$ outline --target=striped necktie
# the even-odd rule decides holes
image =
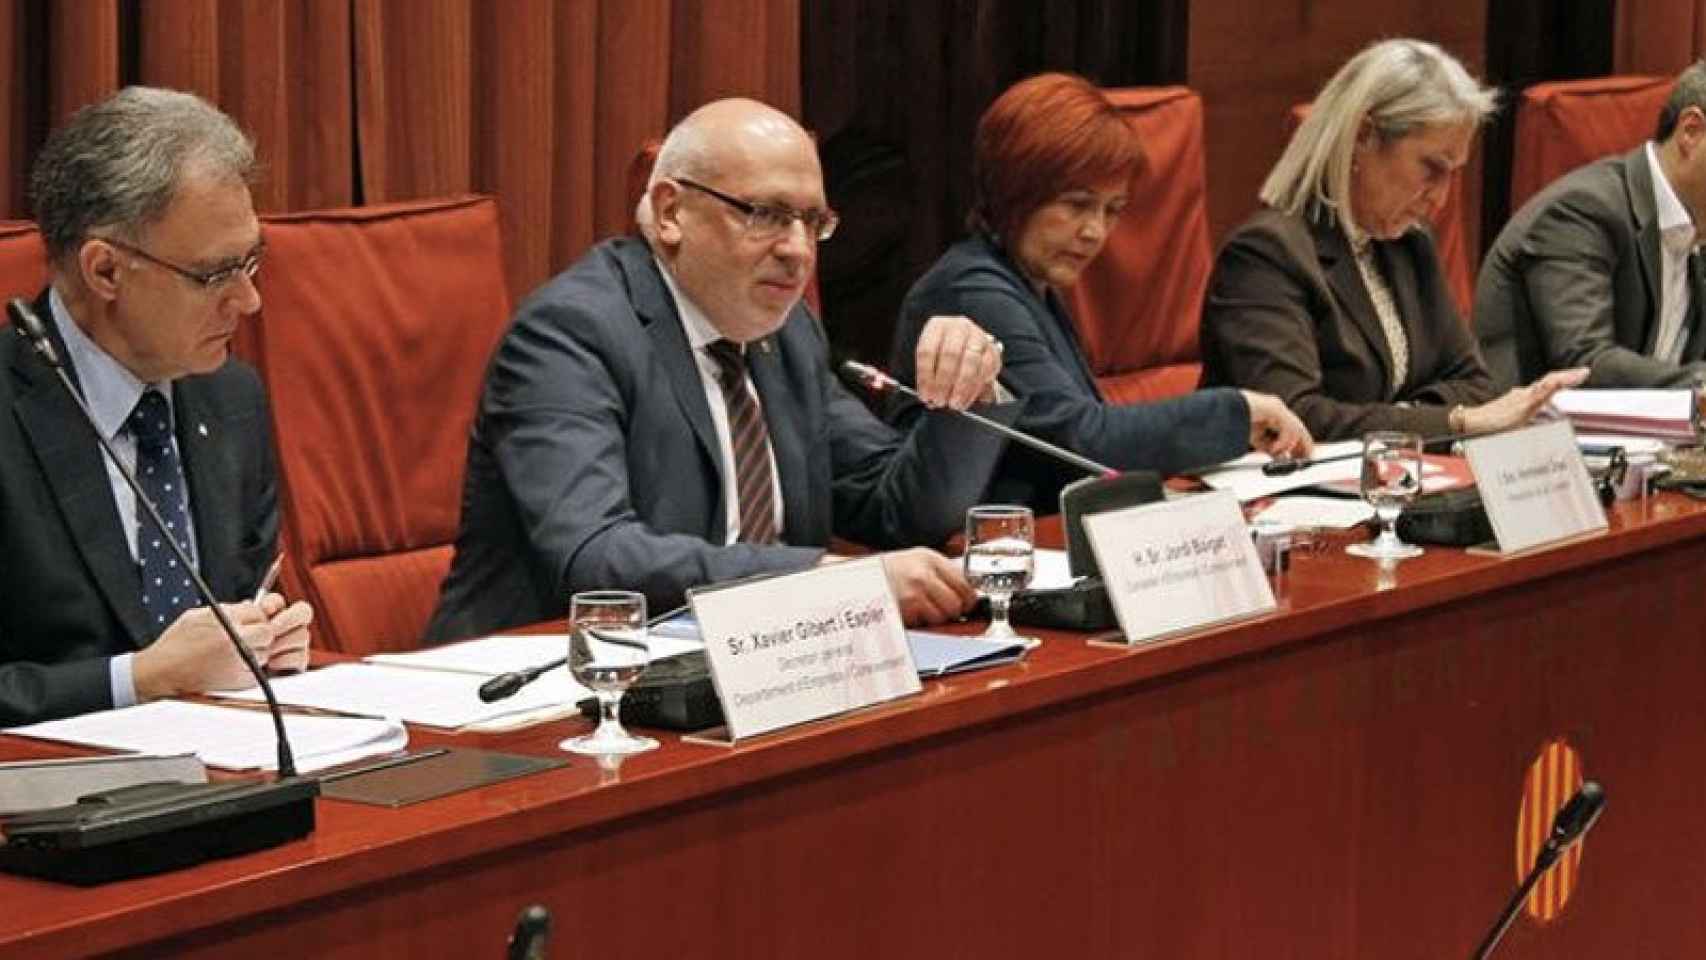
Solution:
[[[725,339],[719,339],[706,345],[706,351],[719,367],[719,383],[727,409],[740,520],[739,541],[766,545],[777,540],[773,479],[769,438],[762,412],[748,385],[745,357],[739,345]]]

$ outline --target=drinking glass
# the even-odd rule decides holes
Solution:
[[[1374,509],[1381,528],[1377,538],[1371,542],[1348,545],[1347,552],[1357,556],[1385,561],[1395,561],[1419,556],[1424,552],[1420,547],[1403,542],[1396,533],[1395,524],[1404,506],[1421,494],[1423,482],[1422,438],[1416,433],[1383,431],[1366,434],[1363,439],[1360,486],[1362,498]]]
[[[646,601],[642,594],[628,591],[592,591],[573,594],[571,605],[568,665],[573,677],[596,694],[600,708],[600,723],[592,733],[562,741],[559,748],[576,753],[601,756],[635,754],[659,747],[655,739],[631,734],[621,726],[618,707],[628,687],[643,673],[649,662]]]
[[[1035,647],[1039,641],[1018,635],[1013,629],[1008,618],[1010,600],[1013,594],[1028,585],[1033,574],[1034,551],[1034,518],[1030,509],[1022,506],[982,505],[969,508],[966,520],[966,548],[964,558],[964,572],[970,585],[990,601],[991,623],[980,639],[1024,643],[1026,647]]]

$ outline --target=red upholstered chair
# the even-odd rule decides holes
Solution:
[[[0,221],[0,302],[15,297],[34,298],[47,283],[47,270],[44,250],[37,227],[31,221]],[[4,312],[0,310],[0,327],[7,322]]]
[[[316,644],[355,654],[417,646],[448,568],[458,524],[466,445],[486,362],[508,322],[510,307],[502,258],[497,204],[491,198],[463,198],[265,217],[267,259],[259,279],[264,304],[261,318],[246,325],[239,351],[255,364],[268,384],[279,464],[283,543],[287,553],[287,589],[298,590],[316,606]]]
[[[1674,85],[1674,78],[1623,76],[1535,84],[1523,92],[1517,111],[1510,190],[1510,208],[1513,212],[1543,187],[1571,170],[1606,155],[1627,151],[1652,137],[1660,111]]]
[[[1463,195],[1462,171],[1453,175],[1444,201],[1431,224],[1436,248],[1448,287],[1464,324],[1470,323],[1474,285],[1479,259],[1469,248],[1466,229],[1467,212]],[[1293,105],[1289,115],[1289,129],[1295,130],[1307,115],[1310,103]]]
[[[1207,209],[1202,100],[1195,92],[1183,87],[1109,89],[1104,91],[1140,136],[1148,165],[1133,183],[1126,212],[1109,235],[1103,253],[1085,269],[1071,293],[1070,308],[1089,363],[1107,400],[1117,403],[1132,403],[1178,395],[1195,389],[1201,370],[1198,336],[1201,308],[1213,257]]]

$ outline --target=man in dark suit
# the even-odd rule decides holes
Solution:
[[[34,304],[54,346],[101,428],[132,466],[196,564],[261,662],[279,669],[305,665],[310,608],[272,594],[248,603],[276,550],[276,494],[264,396],[254,371],[226,358],[236,324],[260,308],[253,280],[262,244],[246,181],[253,168],[253,146],[226,116],[190,94],[130,87],[79,112],[49,138],[32,172],[31,189],[49,260],[50,286]],[[0,557],[0,726],[24,723],[183,693],[249,685],[240,659],[139,507],[52,370],[18,337],[7,335],[0,345]]]
[[[1590,367],[1589,387],[1648,387],[1687,385],[1706,373],[1705,286],[1698,266],[1696,225],[1706,207],[1706,62],[1685,69],[1660,115],[1655,140],[1622,155],[1605,158],[1569,173],[1540,192],[1512,217],[1489,252],[1478,279],[1474,323],[1491,373],[1504,385],[1527,381],[1548,370],[1577,366]]]
[[[753,100],[727,100],[702,107],[673,130],[660,150],[644,206],[645,239],[618,239],[601,244],[526,300],[491,362],[470,442],[460,534],[428,639],[445,641],[563,614],[573,591],[616,587],[644,591],[655,611],[680,603],[687,587],[757,574],[803,569],[824,560],[832,533],[878,548],[944,541],[981,495],[1002,443],[963,419],[936,410],[907,435],[885,426],[839,384],[828,366],[825,336],[799,301],[815,262],[817,244],[834,230],[813,141],[791,118]],[[932,406],[963,408],[988,393],[999,370],[999,346],[968,319],[939,317],[921,341],[918,388]],[[975,597],[956,564],[929,549],[884,554],[888,576],[909,622],[941,620],[964,612]],[[997,416],[1016,416],[1017,403],[999,407]]]

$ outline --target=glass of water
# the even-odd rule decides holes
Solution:
[[[1037,639],[1021,637],[1013,629],[1008,618],[1010,601],[1013,594],[1027,586],[1032,578],[1034,557],[1034,518],[1030,509],[1022,506],[985,505],[969,508],[966,521],[965,575],[972,587],[990,601],[991,622],[981,639],[1004,641],[1023,641],[1028,648],[1038,644]]]
[[[595,693],[600,707],[600,723],[592,733],[562,741],[559,748],[576,753],[601,756],[634,754],[658,748],[657,740],[632,734],[624,729],[619,718],[619,705],[627,689],[643,673],[649,662],[646,601],[643,594],[627,591],[592,591],[573,594],[571,602],[568,666],[575,679]]]
[[[1395,561],[1419,556],[1424,552],[1420,547],[1403,542],[1396,533],[1395,524],[1404,507],[1421,495],[1423,483],[1422,437],[1412,432],[1372,432],[1363,437],[1360,486],[1362,498],[1374,509],[1381,528],[1377,538],[1371,542],[1348,545],[1347,552],[1357,556],[1384,561]]]

